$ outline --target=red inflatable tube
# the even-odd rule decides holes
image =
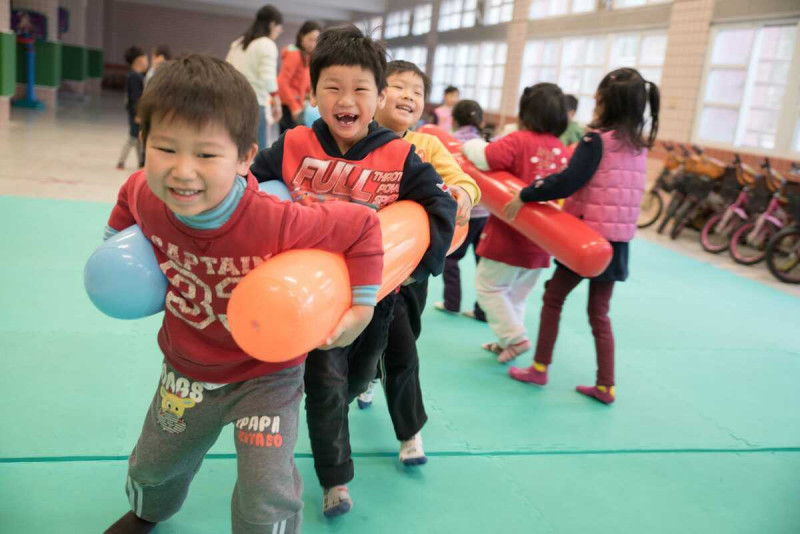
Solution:
[[[482,172],[461,154],[461,144],[439,127],[425,124],[419,131],[437,136],[454,156],[464,171],[476,181],[482,193],[482,202],[493,215],[505,221],[575,272],[585,277],[590,278],[601,274],[610,263],[613,253],[610,243],[594,230],[572,215],[565,212],[553,202],[529,203],[521,209],[513,221],[509,221],[503,214],[503,207],[526,185],[518,179],[505,171]]]

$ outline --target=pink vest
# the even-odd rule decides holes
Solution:
[[[641,199],[644,191],[646,175],[647,148],[637,152],[626,144],[614,138],[614,131],[600,132],[603,143],[603,154],[598,169],[588,183],[567,199],[564,205],[565,211],[581,219],[608,240],[615,242],[628,242],[634,238]]]

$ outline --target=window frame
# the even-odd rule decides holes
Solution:
[[[795,159],[800,153],[800,87],[800,18],[793,17],[786,19],[771,19],[738,23],[716,24],[711,27],[701,81],[696,101],[691,134],[691,142],[714,148],[729,151],[742,151],[761,156]],[[779,108],[777,126],[775,132],[775,146],[771,149],[744,144],[738,141],[744,134],[747,116],[752,108],[749,102],[752,90],[755,84],[754,76],[758,65],[758,59],[753,56],[758,53],[761,37],[760,31],[767,27],[782,26],[791,26],[795,27],[794,46],[783,94]],[[757,30],[744,68],[740,65],[712,64],[714,46],[718,35],[722,30],[751,29]],[[736,104],[710,101],[706,101],[705,97],[708,86],[710,72],[715,69],[725,69],[726,66],[746,71],[745,86],[740,102]],[[703,139],[700,134],[702,126],[702,117],[705,107],[731,109],[738,111],[737,121],[732,143]]]

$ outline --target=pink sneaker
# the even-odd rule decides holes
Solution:
[[[547,375],[547,370],[543,371],[538,371],[532,366],[524,368],[511,367],[509,370],[509,376],[514,379],[519,381],[541,386],[546,385],[548,380]]]
[[[609,388],[605,386],[577,386],[576,391],[581,394],[595,399],[605,404],[612,404],[615,400],[615,393],[613,385]]]

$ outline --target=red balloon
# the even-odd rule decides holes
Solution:
[[[502,171],[481,172],[467,159],[461,154],[461,144],[450,135],[440,128],[432,125],[424,125],[419,131],[437,136],[454,156],[464,171],[476,181],[482,193],[482,202],[492,214],[509,224],[575,272],[585,277],[593,277],[602,273],[610,263],[613,253],[610,243],[597,232],[572,215],[565,212],[556,204],[552,202],[526,204],[519,212],[513,221],[509,221],[503,214],[503,209],[526,184],[509,173]]]

